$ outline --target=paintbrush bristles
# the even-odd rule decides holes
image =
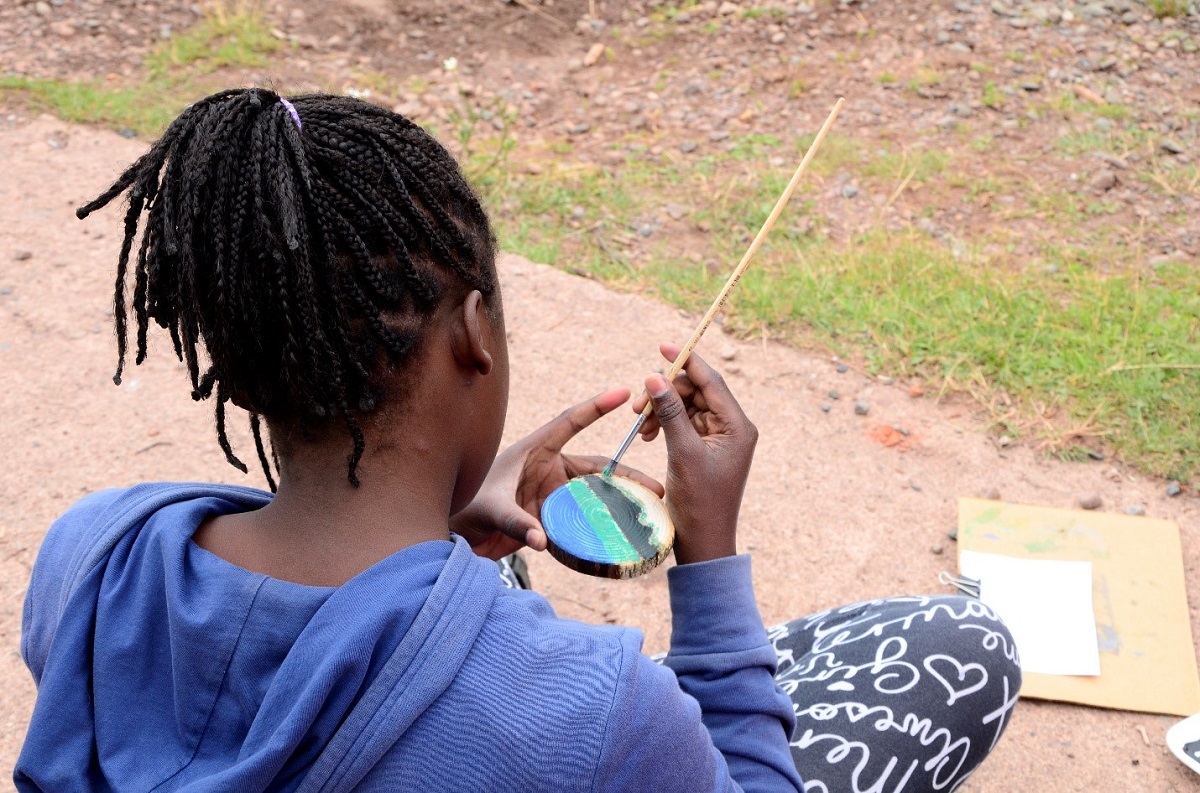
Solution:
[[[839,98],[774,207],[729,278],[702,319],[694,332],[664,376],[670,382],[681,371],[699,341],[723,306],[730,293],[741,278],[794,192],[815,154],[834,123],[844,103],[844,98]],[[648,401],[641,415],[647,416],[653,411],[652,404]],[[620,455],[613,459],[614,464]]]

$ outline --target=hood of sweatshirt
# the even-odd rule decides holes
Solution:
[[[499,586],[493,565],[475,557],[462,539],[422,543],[395,553],[338,588],[310,587],[274,579],[234,566],[192,543],[191,536],[208,516],[255,509],[267,503],[271,495],[251,489],[213,485],[155,484],[89,495],[54,524],[40,549],[25,602],[21,651],[38,685],[38,699],[14,778],[21,790],[348,790],[448,685],[469,651]]]

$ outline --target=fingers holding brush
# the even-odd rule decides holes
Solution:
[[[686,367],[675,377],[672,384],[684,403],[689,418],[698,432],[706,435],[708,415],[710,408],[706,395],[691,378]],[[659,434],[660,424],[656,415],[652,412],[647,418],[639,433],[644,441],[653,441]],[[673,362],[679,354],[680,347],[672,343],[662,343],[659,349],[665,359]],[[641,412],[649,398],[644,390],[633,402],[632,407],[637,412]],[[701,366],[717,377],[721,375],[717,375],[701,358]],[[698,357],[693,353],[692,358]]]

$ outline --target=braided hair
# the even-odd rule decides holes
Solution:
[[[226,435],[226,402],[247,408],[257,454],[272,491],[276,488],[262,437],[260,416],[313,427],[340,419],[349,433],[348,480],[358,486],[357,468],[366,444],[358,418],[377,409],[385,397],[379,378],[383,368],[402,368],[422,343],[423,322],[449,293],[478,289],[488,298],[496,289],[494,238],[485,211],[449,153],[417,125],[396,114],[360,100],[328,95],[306,95],[287,100],[264,89],[235,89],[212,95],[186,108],[148,152],[127,169],[109,189],[76,212],[81,219],[129,191],[114,297],[118,360],[114,382],[120,385],[128,348],[127,285],[131,254],[143,211],[146,217],[134,268],[132,307],[137,323],[135,364],[145,360],[147,328],[151,319],[170,333],[176,355],[186,363],[196,401],[214,396],[217,439],[229,463],[245,472]]]

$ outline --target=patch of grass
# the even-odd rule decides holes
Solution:
[[[275,52],[283,45],[272,34],[260,7],[244,0],[240,0],[231,5],[221,2],[211,3],[205,8],[200,22],[156,48],[146,59],[145,64],[151,79],[167,79],[182,67],[189,67],[199,73],[208,73],[220,68],[234,66],[259,67],[265,65],[270,54]]]
[[[878,76],[878,82],[882,85],[891,85],[898,82],[898,78],[895,74],[888,72],[884,72]]]
[[[1184,17],[1188,15],[1189,11],[1189,0],[1149,0],[1149,5],[1156,18],[1173,17]]]
[[[739,16],[743,19],[752,20],[768,16],[777,17],[781,17],[785,15],[784,9],[760,7],[744,8],[739,12]]]
[[[1002,106],[1004,101],[1004,97],[1002,93],[994,82],[990,81],[985,83],[981,99],[982,103],[989,108],[996,109]]]
[[[33,105],[71,122],[107,124],[120,129],[130,129],[140,134],[154,134],[160,132],[186,103],[169,101],[158,92],[143,84],[129,88],[110,87],[100,83],[79,83],[37,79],[20,76],[4,75],[0,77],[0,91],[20,94]]]
[[[862,358],[871,371],[925,379],[938,388],[967,391],[992,408],[997,424],[1068,455],[1102,437],[1111,448],[1149,473],[1185,479],[1200,472],[1200,274],[1184,264],[1145,268],[1123,259],[1120,249],[1100,246],[1047,248],[1039,265],[1019,273],[961,248],[955,252],[919,233],[877,230],[838,245],[798,222],[812,208],[800,191],[726,310],[726,326],[749,335],[768,330],[773,336]],[[650,293],[691,311],[703,310],[726,274],[700,264],[705,258],[728,265],[738,259],[789,177],[786,169],[748,168],[749,161],[721,153],[684,164],[631,157],[623,168],[612,170],[592,165],[509,179],[502,189],[487,191],[503,247],[626,288]],[[681,195],[692,197],[690,247],[684,248],[680,235],[640,237],[635,226]],[[1111,210],[1103,201],[1064,193],[1048,195],[1039,209],[1068,220]],[[822,150],[825,172],[847,166],[861,175],[864,153],[851,139]],[[909,166],[935,173],[947,162],[909,152]],[[764,137],[743,139],[747,151],[776,146]],[[974,195],[997,192],[1004,184],[982,182]]]
[[[0,90],[20,95],[32,104],[73,122],[103,124],[145,135],[156,135],[190,101],[217,87],[204,77],[217,69],[235,66],[259,66],[282,45],[271,34],[260,8],[247,2],[229,6],[219,3],[208,5],[200,23],[156,48],[146,59],[146,74],[139,80],[124,85],[102,81],[65,81],[37,79],[18,75],[0,76]]]
[[[910,90],[916,91],[922,88],[927,88],[934,87],[940,84],[944,78],[941,73],[933,69],[926,67],[922,67],[918,71],[915,77],[909,81],[908,86]]]

